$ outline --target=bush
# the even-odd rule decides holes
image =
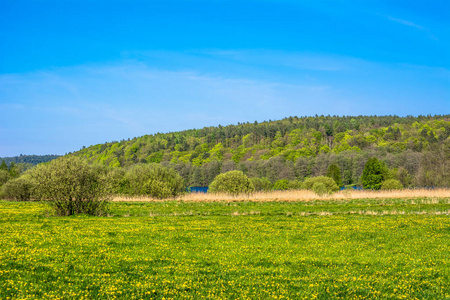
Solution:
[[[297,180],[292,180],[288,182],[288,186],[287,186],[289,190],[297,190],[302,188],[302,182]]]
[[[273,186],[273,189],[278,190],[286,190],[288,189],[289,181],[286,179],[280,179],[275,182]]]
[[[402,189],[404,188],[402,184],[399,180],[393,179],[389,179],[384,181],[383,181],[381,185],[381,189],[384,190],[397,190]]]
[[[323,188],[319,183],[323,185],[325,188],[325,193],[317,195],[331,194],[338,191],[340,189],[339,188],[336,183],[332,178],[324,176],[319,176],[317,177],[309,178],[304,181],[302,187],[305,189],[312,190],[317,193],[316,190],[320,193],[322,193]],[[317,184],[315,190],[313,188],[315,184]]]
[[[33,187],[32,183],[29,179],[22,177],[10,180],[3,185],[2,190],[2,196],[8,199],[16,200],[21,201],[25,201],[30,200]]]
[[[254,178],[250,178],[250,180],[254,187],[255,191],[267,191],[271,189],[272,187],[270,180],[265,177],[261,178],[255,177]]]
[[[124,168],[118,167],[113,167],[108,170],[107,174],[105,174],[105,186],[110,193],[116,195],[125,194],[125,191],[128,189],[127,185],[127,181],[125,180],[125,176],[126,172]]]
[[[123,178],[123,180],[118,182],[118,188],[123,190],[124,194],[132,196],[139,195],[148,195],[160,199],[175,197],[183,192],[185,187],[184,180],[175,170],[167,168],[157,164],[143,164],[139,165],[135,165],[128,170]]]
[[[64,157],[52,161],[47,164],[39,164],[35,168],[28,171],[24,175],[32,181],[34,185],[34,191],[36,198],[40,199],[49,200],[58,215],[65,216],[77,214],[100,215],[106,212],[108,196],[104,181],[105,178],[83,159],[76,157]]]
[[[328,192],[327,188],[324,183],[320,182],[315,182],[312,187],[312,191],[314,191],[317,195],[322,196],[328,194]]]
[[[241,171],[234,170],[224,173],[218,175],[209,186],[209,191],[214,193],[215,192],[223,192],[231,195],[236,196],[240,194],[248,194],[252,193],[255,189],[252,183],[248,177]]]

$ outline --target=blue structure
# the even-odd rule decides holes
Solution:
[[[363,190],[363,187],[359,186],[343,186],[345,187],[341,187],[340,190],[347,190],[345,189],[354,190]]]
[[[192,193],[192,192],[197,193],[207,193],[209,188],[207,187],[188,187],[186,188],[187,192]]]

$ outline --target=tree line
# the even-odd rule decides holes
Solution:
[[[361,185],[361,177],[364,166],[370,157],[376,157],[385,163],[390,172],[401,180],[404,186],[450,186],[449,171],[450,115],[434,116],[401,117],[395,116],[342,116],[291,117],[276,121],[245,123],[226,126],[208,127],[171,133],[149,135],[122,141],[95,145],[80,150],[70,155],[83,157],[94,163],[99,163],[113,167],[127,167],[137,164],[158,163],[177,170],[190,186],[208,186],[218,174],[232,170],[240,170],[250,177],[268,178],[272,183],[280,179],[295,180],[303,180],[308,177],[324,175],[328,166],[333,163],[339,166],[344,185]]]
[[[41,164],[5,182],[1,187],[0,196],[9,199],[24,201],[32,199],[48,201],[53,207],[57,215],[65,216],[77,214],[104,215],[108,210],[108,200],[115,195],[138,196],[149,196],[160,199],[174,198],[183,193],[187,192],[186,183],[175,169],[166,167],[160,164],[139,164],[126,168],[115,168],[98,164],[89,164],[86,159],[73,156],[67,156],[52,161],[47,164]],[[328,167],[326,176],[307,177],[304,181],[281,179],[272,184],[267,178],[254,177],[250,178],[241,171],[233,170],[218,174],[209,185],[210,192],[217,193],[221,192],[236,196],[242,194],[250,194],[256,191],[275,189],[281,190],[288,189],[309,189],[320,195],[331,194],[337,191],[342,183],[338,166],[333,164]],[[370,158],[365,166],[361,178],[364,188],[379,189],[399,189],[403,188],[401,181],[394,178],[389,178],[389,171],[384,164],[375,158]],[[7,166],[3,161],[1,167]]]
[[[4,160],[7,166],[8,166],[12,163],[16,164],[25,164],[29,166],[30,167],[36,165],[40,163],[44,163],[50,161],[59,157],[59,155],[26,155],[20,154],[19,156],[9,157],[0,158],[0,160]]]

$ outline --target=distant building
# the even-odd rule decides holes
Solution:
[[[192,193],[192,192],[195,193],[207,193],[209,188],[207,187],[187,187],[187,192]]]

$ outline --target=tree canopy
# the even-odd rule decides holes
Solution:
[[[218,175],[211,184],[209,188],[211,192],[221,192],[236,196],[240,194],[248,194],[252,193],[255,189],[252,183],[249,179],[243,172],[234,170]]]
[[[105,213],[106,204],[108,199],[108,192],[101,172],[93,166],[88,164],[85,160],[77,157],[64,157],[52,161],[48,164],[41,164],[25,173],[22,177],[30,180],[33,184],[33,198],[49,200],[56,211],[58,215],[66,215],[82,214],[97,215]]]
[[[378,190],[381,188],[382,182],[386,179],[387,175],[387,169],[383,162],[381,162],[375,157],[368,160],[364,168],[361,179],[364,188],[369,189],[373,189]]]
[[[374,157],[384,162],[389,169],[396,169],[402,172],[395,175],[405,186],[450,186],[449,162],[450,158],[450,114],[440,116],[409,116],[405,117],[391,116],[334,116],[290,117],[282,120],[248,123],[239,123],[235,125],[210,127],[167,133],[161,133],[87,147],[70,155],[84,157],[90,161],[114,167],[127,167],[140,163],[157,163],[176,170],[189,186],[208,186],[218,174],[233,170],[239,170],[250,177],[267,178],[272,184],[278,180],[303,180],[308,177],[325,175],[329,166],[334,164],[340,169],[342,185],[362,184],[361,177],[365,165],[369,158]],[[434,161],[438,159],[444,163],[438,164]]]

